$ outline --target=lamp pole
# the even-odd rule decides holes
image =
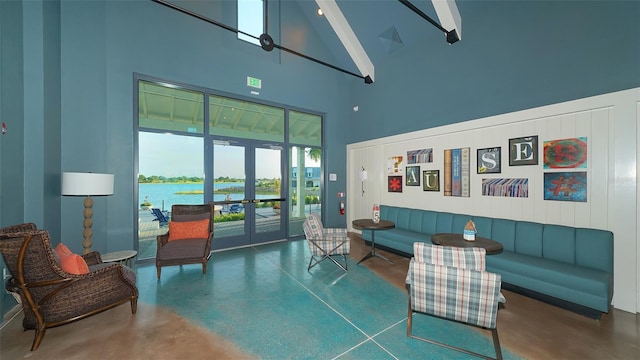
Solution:
[[[84,225],[83,235],[84,239],[82,243],[83,247],[83,254],[87,254],[87,253],[91,252],[92,240],[92,218],[93,212],[92,208],[93,204],[93,200],[91,196],[87,196],[84,200],[83,205],[84,203],[84,209],[83,216],[84,214],[83,227]]]

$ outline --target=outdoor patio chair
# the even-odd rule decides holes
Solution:
[[[304,233],[311,253],[311,258],[308,266],[308,270],[325,260],[329,259],[334,263],[345,271],[347,271],[347,256],[350,251],[350,242],[347,233],[347,229],[337,228],[324,228],[322,222],[317,214],[312,213],[308,215],[303,224]],[[339,257],[343,257],[344,265],[338,261],[333,257]]]
[[[213,220],[214,208],[213,204],[205,205],[172,205],[172,218],[169,224],[169,231],[165,234],[157,236],[157,252],[156,259],[157,277],[160,279],[162,267],[189,264],[202,264],[202,273],[206,274],[207,261],[209,260],[211,253],[211,243],[213,235],[213,228],[214,224]]]
[[[152,221],[158,221],[160,226],[165,226],[168,224],[169,220],[162,211],[158,208],[152,208],[151,211],[155,217],[156,218]]]
[[[416,242],[414,246],[414,256],[410,262],[406,280],[409,295],[407,329],[407,336],[468,354],[488,359],[493,359],[488,356],[423,337],[412,335],[413,314],[418,313],[441,318],[490,330],[492,334],[496,359],[502,359],[502,355],[497,330],[497,322],[498,304],[505,301],[500,292],[501,286],[501,275],[484,271],[486,250],[482,248],[463,248],[440,246]]]
[[[36,331],[31,350],[37,350],[44,336],[46,329],[66,324],[98,313],[130,301],[132,314],[136,314],[138,294],[135,273],[130,268],[118,263],[102,263],[99,252],[91,252],[82,256],[69,253],[72,263],[79,269],[82,261],[84,268],[75,274],[65,271],[70,263],[62,261],[52,247],[47,230],[35,230],[35,224],[22,224],[0,230],[0,250],[11,275],[6,284],[6,290],[18,294],[23,310],[23,329]],[[9,232],[20,228],[33,230],[18,232]]]

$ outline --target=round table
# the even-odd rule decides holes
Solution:
[[[487,238],[476,236],[474,241],[468,241],[463,238],[463,234],[455,233],[439,233],[431,235],[431,242],[436,245],[459,247],[477,247],[484,248],[488,255],[498,254],[503,251],[503,247],[501,243]]]
[[[137,255],[137,250],[124,250],[122,251],[118,251],[101,255],[102,262],[119,262],[123,263],[131,268],[132,263],[132,259]]]
[[[377,223],[374,223],[372,219],[359,219],[351,221],[354,228],[362,230],[372,230],[371,249],[369,253],[358,262],[358,264],[371,257],[375,256],[383,259],[387,261],[392,264],[394,263],[385,257],[381,255],[376,253],[375,248],[375,231],[380,230],[386,230],[390,229],[395,228],[395,223],[391,221],[387,220],[381,220]]]

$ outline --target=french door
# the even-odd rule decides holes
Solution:
[[[282,195],[285,153],[281,145],[265,143],[261,141],[241,139],[237,140],[213,140],[213,196],[215,209],[213,249],[225,249],[286,239],[287,200]]]

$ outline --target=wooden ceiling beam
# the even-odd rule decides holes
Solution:
[[[373,82],[375,69],[372,62],[338,6],[335,0],[315,0],[326,18],[352,59],[367,83]]]

